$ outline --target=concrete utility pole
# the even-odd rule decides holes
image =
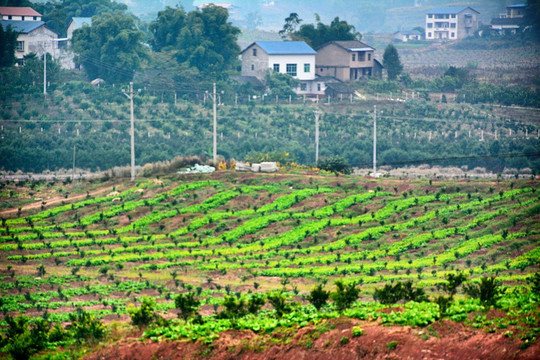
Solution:
[[[322,113],[319,109],[318,109],[314,111],[315,117],[315,162],[317,165],[319,158],[319,118]]]
[[[213,83],[213,161],[214,165],[217,165],[217,116],[216,99],[217,101],[216,94],[216,83]]]
[[[74,144],[73,153],[73,159],[72,176],[72,181],[75,181],[75,157],[76,151],[76,147]]]
[[[47,93],[47,84],[46,71],[47,73],[46,64],[46,56],[47,52],[45,51],[43,56],[44,58],[44,74],[43,91],[44,95],[48,94]]]
[[[130,102],[130,110],[131,134],[131,182],[135,182],[135,150],[134,129],[134,119],[133,88],[133,82],[130,82],[130,96],[129,94]]]
[[[376,125],[376,105],[374,105],[374,118],[373,137],[373,177],[376,177],[376,142],[377,138]]]

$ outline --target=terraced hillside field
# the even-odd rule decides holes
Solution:
[[[72,331],[83,315],[109,324],[114,321],[129,322],[139,305],[146,304],[157,314],[157,324],[148,327],[144,336],[153,340],[188,339],[210,346],[232,329],[286,338],[287,329],[318,328],[334,318],[347,318],[384,324],[430,327],[443,319],[506,337],[518,354],[538,348],[538,280],[540,215],[539,181],[533,179],[502,182],[376,179],[313,173],[258,175],[225,171],[209,175],[182,175],[138,179],[134,185],[128,182],[58,183],[32,182],[2,184],[1,199],[12,207],[3,211],[0,232],[0,315],[4,328],[19,313],[34,319],[43,318],[71,329],[50,347],[73,344],[87,337]],[[318,284],[331,293],[341,285],[359,289],[358,299],[343,303],[335,295],[318,310],[309,303],[311,290]],[[424,296],[389,300],[380,295],[374,302],[374,291],[400,284],[407,288],[425,290]],[[498,292],[490,302],[464,291],[476,287],[495,276]],[[197,303],[192,313],[183,312],[177,298],[190,295]],[[453,276],[464,276],[464,284],[452,294],[447,288]],[[258,299],[262,299],[255,311],[236,311]],[[341,345],[346,346],[350,337],[362,337],[349,327]],[[307,349],[317,343],[314,335],[305,345]],[[10,334],[4,333],[2,345],[8,344]],[[261,352],[275,343],[259,344]]]

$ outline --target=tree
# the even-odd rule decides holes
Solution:
[[[144,296],[142,299],[142,303],[140,307],[136,308],[132,303],[127,307],[127,311],[131,318],[133,324],[138,326],[143,327],[152,323],[156,318],[155,310],[156,306],[155,299]]]
[[[136,28],[134,18],[121,12],[107,13],[92,18],[92,26],[85,26],[75,31],[72,40],[74,52],[78,55],[76,61],[82,65],[89,78],[93,79],[98,77],[113,83],[130,81],[143,60],[148,56],[142,42],[144,33]]]
[[[186,293],[180,294],[176,297],[175,301],[175,305],[179,312],[178,316],[186,320],[195,315],[200,304],[199,300],[195,299],[195,294],[190,292],[191,293]]]
[[[180,32],[177,42],[177,50],[176,58],[179,63],[185,63],[192,67],[196,68],[202,73],[215,78],[224,78],[226,71],[234,68],[238,61],[238,56],[240,52],[240,48],[237,44],[237,38],[240,32],[239,28],[233,26],[228,20],[228,11],[222,7],[214,6],[209,6],[202,9],[189,12],[187,16],[185,25]]]
[[[290,75],[269,71],[266,77],[266,86],[269,90],[268,89],[268,94],[273,97],[277,95],[283,98],[290,96],[296,97],[296,93],[291,89],[299,87],[299,81],[291,76]]]
[[[307,298],[308,301],[318,310],[320,310],[326,303],[329,298],[329,292],[323,289],[323,288],[322,284],[318,284],[317,286],[313,288]]]
[[[150,45],[154,51],[160,51],[167,47],[175,47],[181,30],[185,26],[186,18],[186,13],[182,7],[171,8],[167,6],[166,8],[158,13],[157,19],[151,22],[149,26],[149,31],[152,37],[150,41]]]
[[[336,289],[331,295],[331,297],[334,301],[336,308],[341,312],[351,306],[358,298],[360,291],[361,290],[356,287],[357,283],[353,282],[347,284],[343,282],[343,280],[339,279],[334,282]]]
[[[11,28],[11,26],[7,26],[5,30],[1,24],[0,27],[0,68],[5,67],[9,67],[15,64],[15,51],[17,40],[18,33]]]
[[[350,25],[345,21],[335,17],[329,26],[321,22],[319,15],[316,14],[316,25],[312,24],[303,24],[297,31],[296,28],[302,20],[298,18],[298,14],[292,12],[285,20],[285,24],[282,30],[279,32],[283,39],[289,38],[298,41],[304,41],[314,48],[317,48],[326,43],[332,41],[361,40],[361,35],[356,31],[354,26]]]
[[[400,61],[398,52],[396,48],[390,43],[386,48],[383,57],[383,65],[387,72],[389,80],[395,80],[402,71],[403,67]]]

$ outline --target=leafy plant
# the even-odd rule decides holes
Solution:
[[[318,284],[317,286],[312,289],[310,293],[307,297],[307,300],[318,310],[319,310],[324,306],[325,306],[330,296],[329,292],[323,289],[323,285],[322,284]]]
[[[273,306],[278,317],[282,317],[283,315],[284,314],[290,312],[291,308],[290,304],[288,304],[286,294],[281,290],[279,291],[275,291],[269,294],[268,294],[267,298],[269,303]]]
[[[182,293],[178,295],[175,299],[175,306],[179,311],[178,316],[186,320],[196,315],[200,302],[199,300],[195,299],[195,294],[191,292],[186,293]]]
[[[358,298],[360,291],[357,287],[357,282],[353,282],[346,284],[340,279],[334,282],[336,287],[335,292],[332,293],[331,296],[337,309],[341,312],[350,307]]]
[[[154,299],[144,296],[142,299],[142,303],[140,307],[136,307],[131,303],[126,310],[130,316],[133,324],[142,327],[148,325],[155,321],[156,317],[155,308],[156,308],[156,304]]]
[[[71,323],[68,328],[72,333],[74,338],[80,343],[84,341],[94,342],[94,341],[102,339],[106,335],[106,330],[102,322],[94,316],[78,307],[76,313],[70,313],[69,316]]]
[[[476,299],[480,299],[483,305],[488,306],[494,306],[501,295],[501,290],[497,281],[495,277],[482,277],[479,283],[464,284],[464,291],[470,296]]]

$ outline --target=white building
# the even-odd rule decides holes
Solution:
[[[21,64],[23,57],[31,53],[34,53],[39,56],[42,56],[45,52],[50,53],[54,58],[56,53],[58,53],[57,33],[47,27],[43,21],[26,21],[0,20],[0,24],[5,30],[9,27],[18,33],[15,55],[19,64]]]
[[[280,73],[287,74],[300,81],[300,88],[295,91],[299,94],[304,94],[309,93],[309,89],[315,79],[315,67],[316,51],[302,41],[258,41],[253,43],[241,52],[242,64],[242,76],[255,76],[263,82],[269,70]]]
[[[478,30],[478,18],[479,12],[470,7],[460,6],[454,6],[431,9],[426,14],[426,40],[459,40],[472,35]]]
[[[26,21],[41,21],[42,15],[29,7],[0,7],[0,20]]]

